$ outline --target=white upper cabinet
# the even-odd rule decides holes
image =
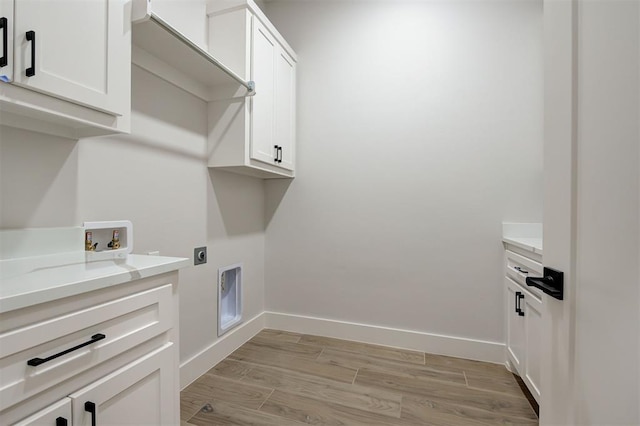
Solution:
[[[237,73],[255,82],[255,95],[241,100],[232,94],[209,104],[209,166],[261,178],[272,178],[295,177],[295,115],[296,57],[293,51],[252,0],[246,0],[230,9],[209,10],[209,50],[227,64]]]
[[[257,19],[253,19],[252,37],[253,53],[251,61],[251,70],[253,79],[259,89],[259,96],[254,96],[251,100],[251,120],[252,124],[251,157],[269,164],[277,161],[279,153],[274,145],[275,139],[275,111],[274,84],[276,76],[275,59],[277,48],[277,44],[266,28]]]
[[[279,47],[276,52],[276,56],[275,98],[275,142],[280,148],[279,166],[294,171],[295,128],[295,79],[296,73],[294,60],[287,54],[285,50]]]
[[[0,81],[7,82],[13,80],[13,25],[14,5],[13,0],[0,0],[0,35],[2,38],[0,47],[2,50],[0,53]]]
[[[53,1],[31,0],[0,0],[1,21],[7,25],[2,29],[7,41],[7,65],[0,69],[0,75],[7,84],[0,85],[0,102],[3,114],[10,114],[1,124],[28,127],[16,116],[45,121],[48,127],[35,127],[34,130],[60,134],[64,136],[81,136],[129,131],[130,89],[131,27],[128,0],[61,0]]]
[[[126,88],[116,80],[123,78],[122,71],[127,69],[129,58],[117,53],[127,49],[128,38],[122,37],[123,19],[123,8],[118,2],[109,0],[73,1],[16,0],[14,8],[14,27],[16,47],[14,58],[14,83],[35,90],[72,101],[93,108],[118,115],[124,114],[129,105],[124,104],[121,91]]]

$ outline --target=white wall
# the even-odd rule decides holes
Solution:
[[[640,279],[638,268],[639,250],[639,149],[640,31],[639,4],[635,1],[581,1],[578,6],[577,85],[577,231],[576,262],[577,278],[576,291],[574,385],[575,425],[640,425],[639,403],[640,399]]]
[[[345,2],[302,2],[276,1],[265,4],[268,16],[298,54],[298,117],[297,176],[287,189],[284,181],[267,182],[266,310],[498,342],[503,342],[503,280],[501,221],[542,221],[542,9],[540,1]]]
[[[56,226],[80,226],[84,221],[129,219],[134,223],[135,254],[159,249],[161,255],[192,257],[194,247],[208,246],[208,263],[197,267],[191,266],[180,271],[180,355],[183,362],[217,341],[217,268],[237,262],[244,262],[244,318],[249,319],[263,311],[264,289],[264,253],[263,184],[260,180],[207,170],[207,108],[204,102],[134,66],[132,70],[132,135],[84,139],[76,142],[10,128],[0,128],[0,177],[1,205],[0,228]]]
[[[50,227],[73,224],[78,226],[78,153],[76,141],[0,126],[0,228]]]

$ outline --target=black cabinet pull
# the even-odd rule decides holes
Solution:
[[[523,293],[518,292],[518,299],[517,308],[519,316],[525,316],[525,314],[521,307],[521,300],[525,297]]]
[[[522,298],[523,300],[524,298],[524,294],[516,290],[515,295],[515,312],[519,314],[519,316],[525,316],[524,312],[521,308],[520,302]]]
[[[520,300],[524,299],[524,294],[518,291],[516,291],[516,312],[522,317],[524,316],[524,312],[520,306]]]
[[[91,413],[91,426],[96,426],[96,404],[90,401],[86,401],[88,402],[85,402],[84,407],[85,411]]]
[[[0,67],[8,66],[8,21],[6,17],[2,17],[0,20],[0,28],[2,28],[2,35],[3,39],[2,44],[2,55],[0,58]]]
[[[57,419],[56,417],[56,422],[55,426],[68,426],[68,420],[62,417],[58,417]]]
[[[31,67],[27,68],[25,72],[27,77],[35,76],[36,56],[36,40],[35,31],[30,30],[26,32],[26,40],[31,42]]]
[[[42,364],[74,351],[98,341],[106,338],[105,334],[94,334],[90,340],[81,344],[45,358],[35,358],[28,360],[27,364],[30,366],[38,366]]]
[[[277,163],[281,162],[282,160],[280,156],[281,151],[282,153],[282,149],[279,145],[275,145],[273,146],[276,150],[276,158],[273,159],[274,162]]]
[[[274,145],[275,153],[274,163],[281,163],[282,161],[282,147],[278,145]]]

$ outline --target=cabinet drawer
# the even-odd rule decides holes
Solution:
[[[71,425],[72,413],[71,399],[66,397],[61,400],[45,408],[23,420],[13,425],[16,426],[40,426],[44,425],[51,426],[60,424],[63,425]],[[56,421],[61,417],[61,421]]]
[[[507,276],[532,292],[541,296],[542,293],[539,289],[527,286],[525,281],[527,277],[531,276],[536,277],[542,276],[543,268],[541,264],[511,251],[507,250],[506,253],[506,274]]]
[[[138,293],[5,332],[0,335],[0,411],[113,357],[170,329],[173,323],[172,284],[166,285]],[[57,357],[55,355],[88,342],[97,334],[104,334],[104,338]],[[37,366],[31,366],[26,363],[35,358],[54,358]]]

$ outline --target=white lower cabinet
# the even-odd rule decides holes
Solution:
[[[526,339],[525,336],[525,327],[524,312],[521,316],[519,307],[521,300],[523,293],[522,288],[508,278],[505,278],[506,288],[507,324],[507,350],[511,363],[516,370],[519,372],[524,364]]]
[[[542,299],[530,293],[524,297],[525,328],[526,344],[526,351],[525,362],[523,372],[523,380],[539,403],[540,396],[540,371],[542,336]]]
[[[121,285],[3,313],[0,318],[0,425],[92,426],[97,425],[179,425],[179,410],[177,308],[177,273],[173,272],[134,281]]]
[[[61,426],[71,426],[72,412],[72,408],[71,399],[67,397],[39,411],[26,419],[17,423],[16,426],[38,426],[42,425]]]
[[[536,289],[526,286],[525,282],[526,276],[540,276],[542,272],[542,266],[536,261],[519,254],[507,251],[506,256],[505,296],[506,316],[506,345],[507,359],[512,371],[520,376],[536,401],[540,402],[540,366],[542,338],[542,324],[543,300],[542,293]]]
[[[18,422],[16,426],[63,426],[122,425],[126,424],[144,426],[174,425],[174,389],[177,385],[174,369],[173,343],[167,343],[162,347],[143,357],[77,391],[57,402]]]
[[[172,343],[167,345],[113,373],[70,395],[73,408],[73,426],[91,426],[96,424],[105,425],[119,425],[126,424],[142,426],[147,425],[170,425],[174,423],[173,400],[175,381],[173,366],[173,358]]]

